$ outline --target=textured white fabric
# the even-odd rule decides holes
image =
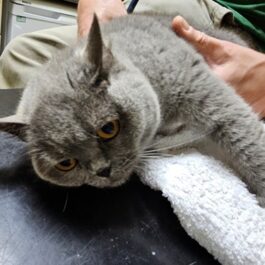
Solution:
[[[168,158],[154,159],[149,161],[144,167],[142,175],[142,181],[154,189],[161,190],[164,196],[170,201],[174,212],[178,217],[186,232],[202,246],[206,248],[221,264],[238,265],[265,265],[265,210],[258,205],[255,196],[248,191],[245,184],[231,171],[222,164],[214,159],[203,155],[195,151]]]

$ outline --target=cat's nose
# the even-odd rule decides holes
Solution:
[[[106,178],[110,177],[111,171],[111,166],[107,166],[109,167],[101,168],[101,169],[97,171],[97,175],[100,177],[104,177]]]

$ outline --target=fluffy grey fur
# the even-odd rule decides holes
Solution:
[[[183,128],[194,131],[195,135],[208,134],[208,139],[220,146],[233,165],[248,185],[251,191],[255,192],[258,196],[265,197],[265,135],[262,123],[247,104],[225,83],[215,77],[201,56],[185,41],[177,37],[170,27],[172,17],[163,16],[131,15],[114,20],[100,29],[96,18],[95,19],[88,39],[71,48],[67,49],[53,58],[43,71],[30,81],[23,94],[16,116],[27,124],[26,135],[34,168],[40,177],[55,184],[67,186],[76,186],[87,184],[99,187],[113,187],[124,183],[139,164],[149,157],[158,155],[160,151],[176,145],[184,139],[175,141]],[[104,143],[95,132],[112,119],[118,119],[120,123],[120,133],[113,139]],[[72,157],[79,162],[74,169],[68,172],[61,172],[54,167],[59,162]],[[214,30],[219,37],[239,41],[233,34]],[[96,172],[107,167],[112,169],[108,177],[99,176]]]

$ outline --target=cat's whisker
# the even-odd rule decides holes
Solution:
[[[142,156],[141,159],[146,159],[159,158],[163,158],[172,157],[176,155],[174,154],[167,154],[159,153],[156,155],[150,155]]]
[[[141,166],[136,164],[133,168],[134,170],[137,169],[142,169],[142,167]]]
[[[167,150],[173,148],[183,147],[188,144],[192,144],[191,143],[201,139],[208,136],[209,135],[214,131],[214,129],[212,130],[207,133],[201,134],[182,143],[175,144],[166,146],[161,148],[156,149],[152,149],[148,150],[148,148],[145,150],[144,151],[146,154],[149,153],[161,151]]]
[[[186,145],[184,144],[176,144],[178,145],[174,145],[166,146],[161,148],[150,150],[146,150],[145,153],[146,154],[152,153],[159,152],[167,150],[174,148],[182,147]]]
[[[170,154],[157,154],[159,155],[144,156],[139,157],[142,159],[150,159],[157,158],[172,157],[176,155]]]
[[[144,153],[140,155],[140,158],[145,158],[154,157],[169,156],[174,156],[174,154],[166,153],[155,152],[151,153]]]
[[[44,176],[49,175],[47,173],[49,172],[50,168],[49,169],[48,165],[44,171],[44,168],[42,173]]]
[[[149,152],[144,151],[141,155],[151,156],[154,155],[164,155],[162,154],[166,155],[169,153],[165,153],[154,150],[152,150]]]
[[[125,159],[121,165],[121,167],[122,167],[128,163],[130,161],[131,161],[132,156],[129,156],[129,157]]]
[[[86,132],[88,133],[86,133],[87,135],[88,136],[95,139],[100,139],[100,137],[91,133]]]
[[[125,161],[127,162],[122,165],[123,170],[125,170],[130,167],[134,162],[135,164],[135,160],[131,159],[135,156],[133,155],[129,156],[129,158]]]
[[[127,169],[129,166],[130,168],[130,165],[136,161],[132,160],[132,158],[136,155],[132,154],[130,156],[129,154],[129,158],[128,156],[119,167],[121,171],[123,171]]]
[[[148,161],[154,159],[169,158],[174,157],[174,155],[160,155],[158,156],[150,156],[141,158],[141,161]]]
[[[66,209],[68,202],[69,196],[69,192],[67,192],[64,205],[62,211],[64,213]]]

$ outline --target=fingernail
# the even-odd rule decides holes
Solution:
[[[187,22],[186,20],[181,17],[180,19],[180,23],[182,27],[184,30],[188,30],[190,27],[190,26]]]

